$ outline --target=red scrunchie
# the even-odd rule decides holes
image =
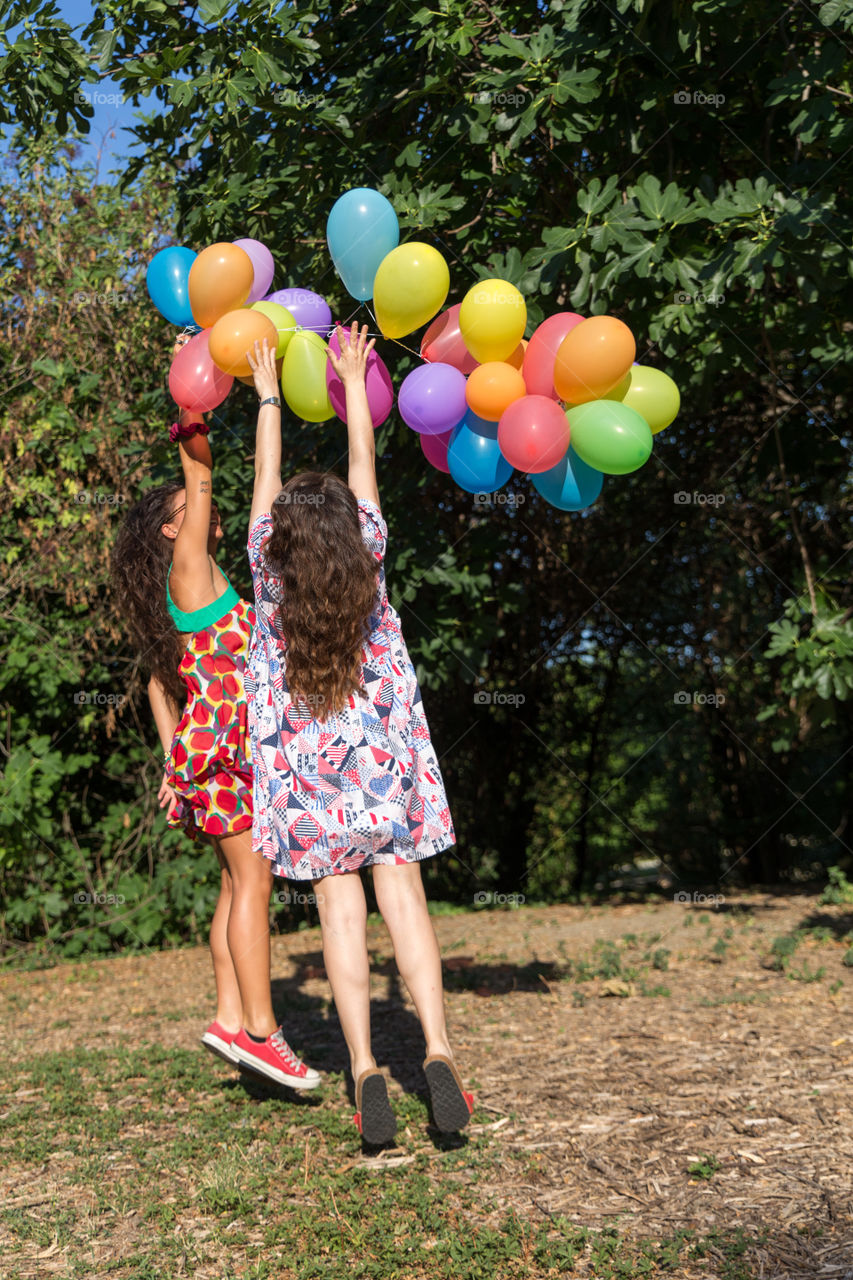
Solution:
[[[174,422],[171,426],[169,432],[169,439],[172,444],[177,440],[182,439],[188,439],[197,434],[206,435],[210,434],[208,425],[202,422],[196,422],[184,425],[182,422]]]

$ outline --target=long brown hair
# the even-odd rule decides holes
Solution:
[[[325,720],[330,711],[340,711],[354,692],[365,696],[361,676],[361,655],[376,597],[378,565],[361,537],[356,496],[342,480],[332,474],[305,472],[289,479],[272,505],[273,532],[264,547],[266,565],[279,581],[281,593],[280,611],[282,631],[287,642],[286,677],[292,699],[305,699],[318,720]]]
[[[173,542],[162,533],[162,526],[174,512],[175,498],[185,487],[183,482],[172,481],[147,490],[141,499],[129,509],[119,530],[112,555],[111,572],[113,587],[139,657],[180,709],[186,700],[186,687],[177,672],[184,650],[178,633],[167,608],[166,595],[167,577],[173,554]]]

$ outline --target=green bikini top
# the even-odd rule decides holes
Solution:
[[[167,577],[167,607],[178,631],[184,633],[190,633],[200,631],[216,623],[238,604],[241,598],[233,586],[224,570],[220,569],[228,584],[224,593],[211,603],[191,612],[182,612],[173,602],[169,588],[171,565]]]

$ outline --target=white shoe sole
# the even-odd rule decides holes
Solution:
[[[211,1052],[225,1061],[232,1065],[239,1065],[239,1059],[229,1043],[223,1040],[219,1037],[209,1032],[205,1032],[201,1038],[201,1043]]]
[[[319,1073],[309,1068],[305,1076],[293,1076],[260,1060],[237,1046],[233,1051],[238,1065],[295,1090],[309,1090],[319,1086],[322,1079]]]

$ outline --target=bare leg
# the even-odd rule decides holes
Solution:
[[[227,923],[227,941],[239,986],[242,1005],[243,1027],[253,1035],[265,1038],[274,1032],[278,1026],[272,1009],[270,977],[269,901],[273,878],[270,862],[251,848],[251,831],[218,837],[232,882],[231,905]]]
[[[429,915],[418,862],[404,865],[376,865],[372,868],[377,904],[391,936],[398,968],[414,1003],[425,1036],[427,1056],[441,1054],[453,1059],[447,1035],[440,955],[437,939]]]
[[[357,1081],[361,1073],[376,1066],[370,1043],[369,970],[366,934],[366,902],[358,871],[327,876],[314,882],[322,933],[324,962],[344,1036],[349,1050],[353,1077]]]
[[[239,984],[227,940],[227,926],[232,904],[232,881],[218,840],[212,839],[221,870],[221,889],[210,928],[209,943],[213,964],[217,997],[217,1008],[216,1019],[222,1027],[229,1031],[239,1030],[242,1025],[242,1005]]]

